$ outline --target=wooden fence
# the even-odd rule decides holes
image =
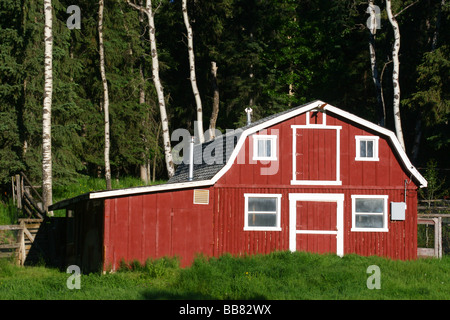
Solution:
[[[432,257],[441,258],[449,248],[445,248],[444,238],[448,238],[450,223],[450,200],[446,199],[437,199],[433,200],[420,200],[418,204],[418,224],[426,226],[427,233],[429,225],[433,230],[431,235],[426,234],[426,237],[431,239],[433,243],[433,246],[421,247],[418,248],[418,257]]]
[[[30,250],[35,241],[36,235],[39,230],[40,226],[44,219],[19,219],[19,225],[0,225],[0,258],[13,258],[16,264],[23,266],[30,252]]]
[[[46,213],[43,209],[43,200],[41,194],[37,190],[38,186],[33,186],[25,174],[22,172],[12,177],[12,187],[13,201],[18,209],[22,211],[24,215],[28,217],[28,219],[34,217],[39,219],[43,219]]]

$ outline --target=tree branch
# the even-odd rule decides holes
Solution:
[[[134,3],[130,2],[130,0],[126,0],[127,4],[136,9],[147,14],[148,14],[148,13],[147,9],[139,5],[137,5]]]
[[[406,10],[419,2],[421,0],[416,0],[416,1],[410,4],[403,9],[401,11],[394,15],[394,19],[395,18],[405,11]]]

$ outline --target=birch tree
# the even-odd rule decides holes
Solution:
[[[369,49],[371,66],[372,76],[375,87],[377,104],[378,124],[384,127],[386,121],[385,117],[386,117],[383,103],[381,93],[382,95],[381,84],[378,69],[376,57],[375,44],[376,33],[377,29],[380,29],[380,18],[379,7],[375,6],[373,0],[369,0],[368,5],[367,12],[370,16],[367,22],[367,26],[369,30]]]
[[[103,18],[104,2],[103,0],[99,0],[98,25],[99,46],[100,66],[100,70],[103,88],[103,98],[104,120],[104,137],[105,141],[104,152],[105,172],[106,188],[108,190],[112,190],[111,181],[110,156],[110,135],[109,112],[109,99],[108,86],[106,77],[104,55],[103,30]]]
[[[392,51],[393,69],[392,81],[393,83],[393,108],[394,120],[396,135],[403,149],[405,150],[405,147],[401,122],[400,105],[400,94],[399,71],[399,61],[400,39],[400,31],[398,23],[395,17],[392,12],[391,4],[391,0],[386,0],[386,9],[389,21],[392,26],[394,34],[394,42]]]
[[[187,32],[188,48],[189,61],[190,71],[190,80],[196,104],[197,118],[197,124],[198,136],[200,143],[204,142],[203,126],[202,103],[200,95],[197,84],[195,66],[195,57],[193,45],[193,35],[192,28],[190,24],[189,19],[187,5],[187,0],[182,0],[182,8],[184,23],[186,27]]]
[[[217,83],[217,70],[218,68],[215,61],[211,62],[211,75],[212,79],[211,81],[214,94],[213,95],[213,105],[212,112],[210,120],[209,131],[210,135],[210,140],[214,140],[215,138],[215,134],[216,124],[218,116],[219,110],[219,91]]]
[[[52,159],[51,136],[51,114],[52,100],[53,82],[52,73],[53,47],[52,24],[52,5],[51,0],[44,0],[44,13],[45,17],[44,34],[44,90],[43,113],[43,122],[42,147],[43,153],[42,166],[43,164],[42,184],[43,207],[44,211],[48,211],[48,207],[52,204]],[[51,212],[47,213],[51,216]]]
[[[158,99],[158,103],[160,111],[165,157],[166,166],[169,178],[173,176],[175,172],[171,149],[171,144],[169,130],[168,120],[165,102],[163,87],[160,80],[159,73],[159,64],[156,39],[154,17],[151,0],[146,0],[146,4],[145,7],[140,6],[127,0],[127,3],[134,8],[146,14],[148,18],[150,46],[152,59],[152,76]]]

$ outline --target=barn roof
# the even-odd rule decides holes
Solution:
[[[427,187],[427,182],[412,164],[400,144],[394,133],[391,131],[343,110],[330,105],[320,100],[318,100],[292,108],[256,121],[246,126],[219,136],[214,140],[200,144],[194,145],[194,176],[192,181],[188,181],[188,176],[189,164],[181,163],[177,168],[175,174],[167,183],[158,185],[103,191],[93,192],[60,202],[50,207],[49,210],[56,210],[64,207],[78,199],[94,199],[161,191],[200,187],[204,187],[212,185],[229,169],[237,156],[238,152],[244,143],[247,136],[286,120],[322,106],[328,112],[335,114],[355,123],[372,130],[381,135],[389,138],[395,151],[401,160],[405,168],[418,183],[420,187]],[[214,155],[214,159],[205,160],[204,153],[213,150],[220,150],[222,148],[222,155]]]

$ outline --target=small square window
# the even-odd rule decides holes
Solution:
[[[276,143],[277,135],[253,135],[253,160],[277,160],[276,153]]]
[[[280,208],[281,194],[244,194],[245,200],[245,217],[244,230],[277,231],[281,230],[280,225]]]
[[[387,204],[388,196],[382,195],[352,195],[352,231],[388,231],[387,222]]]
[[[379,161],[378,154],[378,143],[379,137],[375,136],[355,136],[356,142],[356,155],[355,160],[360,161]]]

